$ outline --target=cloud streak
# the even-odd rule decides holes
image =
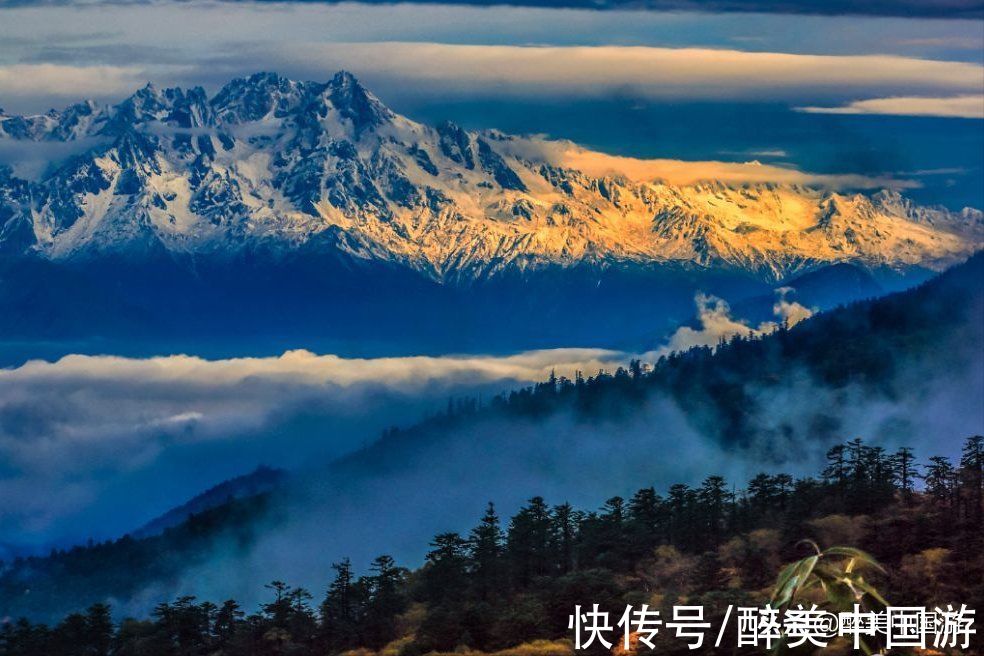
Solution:
[[[16,98],[45,96],[75,100],[83,98],[122,95],[136,88],[146,71],[140,67],[111,65],[93,66],[78,66],[66,64],[38,63],[34,64],[16,64],[0,66],[0,98]]]
[[[568,46],[465,45],[445,43],[387,42],[305,45],[286,50],[281,56],[287,63],[341,67],[363,74],[421,81],[452,95],[484,89],[520,95],[600,96],[615,93],[632,93],[652,99],[789,99],[903,90],[911,94],[941,92],[984,95],[984,68],[977,64],[879,55],[835,56],[697,48],[671,48],[632,46]]]
[[[68,382],[84,380],[140,381],[144,383],[184,383],[214,387],[264,380],[312,385],[330,385],[347,388],[361,384],[376,383],[399,389],[417,388],[436,381],[461,382],[468,380],[539,380],[554,366],[600,367],[616,360],[617,352],[600,349],[554,349],[526,352],[509,356],[419,356],[364,359],[315,354],[305,350],[289,351],[278,357],[254,357],[208,360],[195,356],[179,355],[140,359],[110,356],[70,355],[55,362],[31,361],[18,368],[0,372],[0,385],[18,382]]]
[[[757,184],[768,183],[802,185],[831,189],[881,189],[885,188],[906,189],[919,187],[918,181],[878,176],[874,177],[854,174],[819,174],[802,171],[793,167],[764,164],[757,161],[735,162],[713,161],[691,161],[671,159],[645,159],[612,155],[584,149],[568,141],[534,139],[525,141],[503,142],[502,147],[518,157],[540,158],[554,165],[579,170],[593,177],[620,175],[637,182],[663,181],[670,184],[683,186],[712,181],[728,184]]]
[[[902,96],[855,101],[842,106],[830,107],[809,106],[796,108],[802,112],[820,114],[849,114],[886,115],[984,119],[984,95],[963,95],[950,97],[930,97]]]
[[[974,63],[878,55],[815,55],[702,48],[671,48],[640,46],[530,46],[387,41],[369,42],[279,44],[274,48],[260,44],[250,50],[254,68],[277,68],[319,79],[342,67],[368,79],[369,84],[454,98],[487,94],[504,94],[522,97],[602,97],[621,93],[656,100],[741,100],[799,102],[848,101],[862,93],[910,102],[917,96],[966,105],[984,96],[984,67]],[[149,79],[165,83],[176,80],[192,83],[212,81],[217,74],[232,75],[243,72],[243,53],[216,57],[207,63],[79,66],[63,63],[14,64],[0,67],[0,96],[21,98],[44,95],[66,97],[121,95]]]

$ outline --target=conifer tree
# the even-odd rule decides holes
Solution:
[[[522,589],[528,587],[536,577],[546,575],[551,569],[550,544],[551,520],[549,510],[543,498],[538,496],[533,498],[512,519],[507,534],[507,555],[514,584]]]
[[[503,561],[504,535],[493,503],[489,502],[481,521],[471,532],[468,543],[469,571],[476,596],[483,601],[488,601],[496,597],[502,592],[503,578]]]
[[[973,526],[978,527],[984,526],[984,472],[984,436],[977,435],[967,438],[963,447],[960,464],[960,475],[966,490],[968,510],[967,518]]]
[[[233,640],[236,633],[237,625],[242,619],[245,614],[238,603],[234,600],[227,600],[219,608],[216,613],[213,631],[216,638],[217,645],[220,649],[230,644]]]
[[[460,599],[468,590],[468,559],[467,555],[468,543],[458,533],[450,532],[437,535],[430,544],[432,548],[426,556],[426,564],[422,573],[424,598],[433,604]]]
[[[891,458],[891,466],[895,479],[896,484],[902,495],[903,500],[907,505],[911,505],[912,495],[914,488],[914,479],[918,476],[918,472],[914,454],[912,449],[907,447],[900,447]]]
[[[359,638],[359,628],[362,618],[362,600],[352,569],[350,560],[346,558],[332,566],[336,576],[329,586],[326,596],[320,607],[321,623],[320,639],[323,645],[333,651],[340,651],[358,646]]]
[[[926,484],[927,491],[933,501],[940,507],[949,507],[951,502],[953,490],[953,481],[955,474],[954,466],[947,458],[939,456],[930,457],[930,462],[925,468],[925,473],[922,477]]]
[[[87,652],[92,656],[110,656],[114,631],[110,607],[102,603],[97,603],[88,608],[85,619]]]
[[[629,529],[631,549],[633,554],[638,557],[650,552],[660,541],[663,522],[661,511],[662,500],[653,487],[639,489],[628,502]]]
[[[576,546],[578,527],[580,515],[568,502],[554,507],[551,516],[551,538],[552,548],[560,573],[565,574],[573,570],[576,565]]]
[[[373,560],[370,569],[372,573],[365,582],[369,598],[366,606],[363,637],[367,647],[377,649],[392,641],[396,636],[393,619],[407,608],[407,600],[404,587],[407,571],[397,566],[393,558],[387,555],[382,555]]]

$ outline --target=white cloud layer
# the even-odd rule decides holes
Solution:
[[[777,298],[773,306],[773,312],[777,321],[763,321],[756,327],[741,319],[732,316],[729,304],[723,299],[710,295],[698,294],[695,298],[699,327],[682,326],[673,333],[665,346],[642,356],[646,360],[654,360],[663,355],[667,355],[673,352],[682,352],[695,347],[713,347],[738,335],[759,337],[776,331],[782,322],[790,328],[813,315],[816,310],[808,308],[794,301],[788,300],[787,295],[794,290],[789,287],[782,287],[776,290]]]
[[[67,64],[39,63],[35,64],[16,64],[0,66],[0,99],[44,96],[58,98],[71,102],[85,98],[125,95],[133,92],[145,78],[146,70],[141,67],[109,65],[95,66],[78,66]]]
[[[805,185],[833,189],[857,189],[912,188],[920,186],[917,181],[880,176],[876,177],[853,174],[816,174],[791,167],[766,164],[756,161],[736,162],[638,158],[611,155],[585,149],[565,140],[534,139],[501,142],[500,147],[519,157],[543,160],[554,165],[579,170],[591,176],[620,175],[637,182],[663,181],[675,185],[687,185],[714,180],[726,184],[756,184],[767,183]]]
[[[207,360],[196,356],[178,355],[139,359],[116,356],[68,355],[55,362],[31,361],[16,369],[0,371],[0,385],[41,381],[65,383],[78,380],[139,381],[144,384],[159,383],[179,383],[217,387],[260,381],[285,382],[308,385],[329,385],[348,388],[361,384],[376,383],[399,389],[417,388],[436,381],[505,380],[531,381],[543,378],[555,366],[599,368],[616,360],[617,352],[600,349],[554,349],[526,352],[509,356],[419,356],[360,359],[317,354],[304,350],[288,351],[278,357],[249,357],[218,360]]]
[[[256,460],[242,465],[243,470],[261,462],[289,466],[311,458],[331,458],[376,438],[381,429],[394,423],[409,423],[440,407],[450,395],[488,394],[546,378],[552,368],[571,376],[574,370],[595,371],[621,361],[621,353],[594,349],[556,349],[501,357],[461,356],[351,359],[294,350],[277,357],[210,360],[184,355],[139,359],[111,356],[69,355],[55,362],[33,361],[13,369],[0,370],[0,497],[7,501],[0,509],[0,547],[5,540],[58,537],[59,522],[97,502],[104,490],[130,474],[138,476],[129,493],[137,497],[155,484],[154,469],[169,458],[203,452],[231,454],[252,449]],[[148,506],[140,517],[118,528],[126,531],[157,513]]]
[[[633,46],[556,46],[474,45],[416,42],[309,44],[286,49],[282,55],[288,62],[312,64],[316,62],[378,76],[420,81],[451,93],[470,92],[483,88],[524,95],[572,95],[595,96],[628,91],[652,99],[789,99],[807,97],[826,97],[889,90],[928,93],[941,92],[984,95],[984,68],[977,64],[880,55],[845,56],[815,55],[702,48],[672,48]]]
[[[951,118],[961,118],[984,119],[984,95],[961,95],[950,97],[929,97],[903,96],[862,100],[855,101],[842,106],[828,107],[813,106],[799,107],[798,111],[821,114],[859,114],[942,117]]]
[[[671,351],[714,344],[735,334],[772,332],[778,324],[766,321],[756,328],[731,317],[728,305],[720,299],[698,296],[699,329],[680,328],[663,348],[643,355],[603,349],[552,349],[501,356],[427,356],[357,359],[296,350],[274,357],[250,357],[210,360],[184,354],[141,359],[116,356],[69,355],[53,362],[36,360],[0,372],[0,497],[9,502],[0,507],[0,553],[4,542],[42,542],[77,533],[87,513],[95,513],[108,535],[130,530],[176,503],[174,481],[158,473],[176,469],[187,479],[187,462],[197,463],[204,480],[185,482],[187,497],[216,482],[215,466],[226,462],[234,475],[261,463],[292,467],[329,460],[375,439],[385,426],[410,424],[443,406],[449,397],[488,395],[546,379],[551,373],[572,378],[577,370],[589,375],[603,369],[610,371],[638,356],[649,362]],[[780,295],[774,310],[777,318],[801,319],[811,312]],[[107,499],[108,490],[122,486],[129,490],[127,499]],[[171,487],[163,502],[155,486]]]
[[[293,75],[324,79],[342,67],[358,74],[375,87],[409,93],[462,97],[486,94],[507,94],[522,97],[597,97],[623,93],[654,100],[741,100],[798,102],[813,111],[824,103],[846,101],[861,94],[885,96],[883,100],[859,102],[860,111],[889,104],[896,109],[906,103],[916,111],[975,111],[984,95],[984,68],[974,63],[876,55],[815,55],[702,48],[674,48],[639,46],[556,46],[484,45],[426,42],[365,42],[256,45],[248,54],[180,64],[153,62],[82,66],[65,63],[22,63],[0,66],[0,98],[121,96],[150,79],[163,84],[221,83],[217,75],[230,77],[273,67]]]

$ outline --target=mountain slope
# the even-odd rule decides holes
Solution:
[[[877,280],[871,272],[862,267],[846,263],[838,263],[781,281],[779,289],[784,291],[783,298],[789,302],[797,302],[808,308],[831,309],[854,301],[879,297],[889,292]],[[745,299],[734,304],[731,308],[733,315],[754,323],[774,320],[776,315],[774,309],[777,297],[775,290],[770,293]]]
[[[883,192],[869,197],[772,184],[729,186],[712,182],[680,186],[655,181],[637,182],[618,174],[596,176],[577,169],[557,143],[490,132],[470,133],[449,122],[432,128],[395,114],[346,72],[326,83],[298,82],[265,72],[229,83],[210,99],[201,88],[160,90],[149,85],[115,107],[101,108],[89,102],[37,117],[0,117],[0,138],[30,140],[96,140],[100,145],[62,164],[36,183],[20,180],[7,171],[0,180],[0,251],[37,254],[53,259],[90,258],[109,253],[136,255],[171,253],[215,257],[257,248],[343,253],[359,260],[389,262],[444,283],[463,283],[507,271],[589,263],[630,262],[645,264],[672,262],[739,269],[773,281],[825,263],[849,261],[869,266],[942,268],[981,247],[984,223],[980,212],[915,207],[895,193]],[[593,155],[577,149],[578,162]]]
[[[632,348],[661,337],[692,317],[695,293],[713,294],[738,307],[747,300],[767,315],[776,283],[845,263],[870,273],[888,290],[910,285],[981,248],[984,226],[981,211],[916,207],[894,192],[860,195],[778,184],[725,185],[711,181],[684,184],[634,177],[597,165],[615,159],[561,142],[465,130],[448,122],[432,128],[399,116],[345,72],[326,83],[300,82],[265,72],[231,82],[211,97],[203,89],[158,89],[149,85],[111,108],[88,102],[36,117],[0,116],[0,139],[30,143],[61,142],[77,151],[32,180],[0,166],[0,365],[82,351],[144,355],[180,351],[214,357],[277,353],[299,347],[350,355],[511,351],[572,345]],[[842,289],[834,275],[820,275],[821,284],[796,298],[820,309],[868,295],[864,288]]]
[[[876,299],[855,302],[803,320],[794,327],[757,338],[738,336],[716,348],[700,347],[661,358],[650,370],[601,375],[589,381],[554,381],[504,395],[484,411],[435,420],[437,431],[425,423],[405,431],[395,431],[366,450],[340,460],[336,475],[350,468],[368,474],[392,461],[398,468],[403,459],[435,439],[456,440],[459,423],[474,424],[504,414],[537,419],[571,411],[591,423],[630,419],[657,396],[672,399],[701,433],[735,445],[755,442],[829,440],[845,429],[846,412],[854,402],[916,400],[926,389],[968,377],[969,387],[954,392],[968,397],[968,408],[981,408],[984,386],[984,254],[980,254],[915,288]],[[896,417],[873,417],[873,427],[886,418],[894,439],[922,439]],[[984,417],[970,416],[970,423],[979,423]]]
[[[287,474],[282,470],[261,466],[252,472],[223,482],[197,495],[188,501],[156,518],[131,533],[131,537],[138,539],[157,535],[186,521],[191,516],[200,514],[226,504],[234,500],[252,497],[273,491],[287,480]]]
[[[744,480],[763,470],[806,467],[812,472],[829,445],[861,434],[875,447],[931,446],[934,453],[953,454],[961,437],[983,431],[979,410],[984,402],[981,371],[984,348],[984,256],[980,255],[917,288],[816,315],[787,330],[754,340],[738,339],[718,349],[700,348],[660,361],[647,373],[640,368],[573,381],[550,381],[500,397],[486,407],[464,400],[455,409],[401,430],[390,430],[372,446],[331,463],[292,475],[289,488],[268,502],[276,512],[249,521],[244,500],[208,511],[187,540],[187,523],[148,541],[131,539],[18,563],[0,577],[0,614],[55,615],[103,598],[147,600],[150,595],[198,594],[217,599],[263,586],[255,572],[319,586],[331,576],[330,563],[348,555],[359,564],[385,550],[404,562],[420,562],[427,539],[437,532],[468,529],[463,523],[493,498],[501,512],[511,512],[533,494],[581,505],[643,485],[689,482],[713,469]],[[131,576],[124,556],[155,567],[139,580]],[[168,552],[188,540],[176,561]],[[229,529],[235,537],[216,535]]]

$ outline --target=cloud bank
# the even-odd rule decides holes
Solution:
[[[682,186],[711,181],[727,184],[755,184],[768,183],[802,185],[833,189],[879,189],[890,188],[903,189],[919,187],[919,182],[888,177],[876,177],[853,174],[817,174],[790,167],[758,162],[690,161],[671,159],[646,159],[612,155],[584,149],[568,141],[535,139],[501,142],[501,148],[518,157],[543,160],[556,166],[579,170],[593,177],[620,175],[637,182],[663,181],[670,184]]]
[[[149,62],[93,66],[45,63],[22,63],[0,66],[0,96],[19,99],[43,96],[77,97],[122,95],[149,79],[160,82],[220,84],[226,77],[271,67],[320,80],[342,67],[366,78],[372,87],[395,88],[406,94],[440,94],[451,99],[486,94],[531,97],[593,98],[619,94],[654,100],[719,100],[795,102],[812,109],[825,101],[850,101],[863,93],[918,104],[914,96],[938,99],[921,103],[925,112],[929,102],[967,105],[984,96],[984,67],[975,63],[880,55],[822,55],[701,48],[674,48],[639,46],[538,46],[389,41],[255,45],[249,54],[253,70],[246,70],[241,53],[189,64]]]
[[[11,502],[0,508],[0,543],[85,539],[84,518],[94,516],[109,536],[129,530],[223,478],[241,473],[261,463],[294,468],[327,461],[372,442],[387,426],[412,424],[426,414],[443,409],[450,396],[486,396],[546,379],[553,370],[559,377],[615,369],[636,357],[653,362],[661,355],[699,345],[713,345],[736,334],[763,334],[775,330],[778,322],[765,322],[754,328],[730,315],[729,306],[719,298],[697,296],[698,328],[680,328],[660,350],[643,354],[600,349],[553,349],[502,356],[431,356],[358,359],[291,350],[280,356],[210,360],[184,355],[147,358],[71,355],[52,362],[35,360],[0,373],[0,495]],[[780,294],[774,309],[777,319],[800,320],[811,312]],[[113,498],[118,489],[127,489],[126,499]]]
[[[833,107],[824,107],[810,106],[797,108],[798,111],[820,114],[857,114],[942,117],[953,118],[967,118],[984,119],[984,95],[964,95],[951,97],[890,97],[855,101],[843,106]]]
[[[140,85],[144,69],[134,66],[105,65],[99,66],[78,66],[66,64],[34,63],[30,64],[15,64],[0,66],[0,98],[17,98],[42,96],[65,99],[71,102],[90,97],[103,97],[128,94]]]
[[[789,100],[806,97],[819,98],[906,90],[908,94],[941,92],[984,95],[984,69],[979,64],[881,55],[822,55],[701,48],[672,48],[633,46],[532,46],[405,42],[313,44],[289,48],[281,54],[286,63],[332,65],[368,75],[419,81],[453,96],[482,89],[519,95],[594,96],[628,92],[652,99],[720,99]]]
[[[328,460],[374,439],[389,424],[414,422],[423,414],[440,409],[450,395],[493,393],[545,378],[555,366],[560,374],[611,368],[624,354],[595,349],[557,349],[499,357],[465,356],[352,359],[293,350],[278,357],[211,360],[181,355],[145,359],[72,355],[53,362],[33,361],[13,369],[0,370],[0,496],[7,501],[0,510],[0,542],[58,540],[64,532],[79,540],[78,514],[97,506],[106,509],[104,495],[128,482],[129,511],[113,512],[107,531],[126,531],[180,500],[174,494],[190,496],[229,474],[240,473],[260,463],[297,466],[311,459]],[[188,480],[177,487],[168,474],[158,481],[158,475],[172,471]],[[184,466],[193,463],[198,480]]]

